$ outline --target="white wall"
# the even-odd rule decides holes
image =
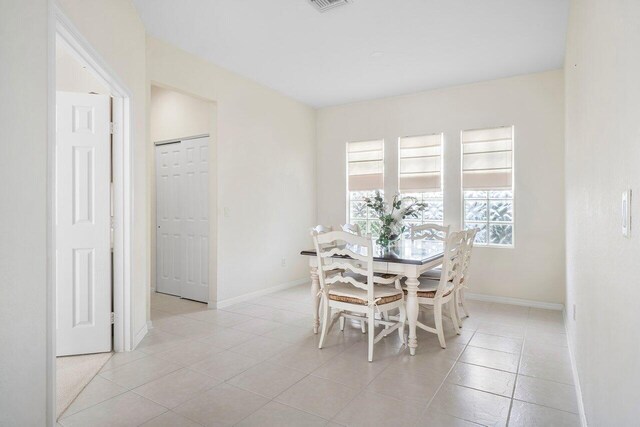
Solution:
[[[46,424],[46,391],[52,389],[52,384],[47,384],[47,303],[47,213],[48,63],[48,2],[44,0],[29,0],[19,1],[1,0],[0,5],[0,93],[0,134],[0,226],[0,344],[0,426],[41,426]]]
[[[146,102],[145,29],[132,3],[128,0],[95,1],[71,0],[56,0],[62,10],[92,46],[124,83],[132,93],[131,104],[133,119],[132,128],[133,207],[132,276],[132,312],[133,334],[139,336],[146,326],[147,316],[147,302],[149,290],[148,223],[147,187]]]
[[[406,95],[321,109],[317,114],[318,222],[325,224],[344,223],[346,219],[345,142],[350,141],[385,138],[385,193],[390,194],[397,192],[397,138],[403,136],[445,132],[444,160],[445,222],[456,228],[461,227],[460,130],[509,125],[515,125],[515,249],[476,248],[470,272],[472,288],[469,292],[562,304],[564,300],[564,214],[563,73],[559,70]]]
[[[640,320],[637,304],[640,297],[640,150],[640,2],[624,0],[572,0],[565,70],[566,88],[566,164],[567,224],[567,323],[571,348],[576,360],[588,424],[592,426],[637,426],[640,418]],[[632,209],[636,217],[630,240],[621,236],[621,193],[630,187],[635,192]],[[572,320],[572,307],[576,304],[576,321]]]
[[[216,111],[214,103],[165,88],[153,85],[150,90],[149,115],[149,132],[152,150],[155,142],[205,134],[210,134],[209,143],[209,201],[210,211],[209,220],[210,224],[209,243],[209,271],[210,299],[215,300],[217,285],[217,255],[216,251],[217,232],[217,142],[214,135]],[[156,281],[156,232],[157,228],[156,207],[155,152],[149,154],[149,188],[150,212],[150,240],[151,288],[155,291]]]
[[[65,47],[60,44],[56,44],[56,61],[55,68],[56,90],[62,91],[86,93],[93,92],[103,94],[110,94],[110,92],[88,69],[81,65]]]
[[[212,132],[214,109],[213,102],[191,96],[166,88],[153,85],[151,88],[149,109],[150,109],[149,135],[152,142],[175,139],[197,135],[206,134]]]
[[[218,258],[217,302],[309,277],[306,261],[298,252],[310,244],[308,230],[315,221],[316,206],[315,179],[315,110],[245,78],[239,76],[156,39],[147,38],[148,77],[150,81],[216,102],[217,123],[214,132],[218,150],[217,168],[218,176]],[[281,266],[281,258],[286,258],[286,267]],[[153,150],[152,144],[148,143],[148,149]]]

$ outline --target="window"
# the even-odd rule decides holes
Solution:
[[[461,136],[462,144],[462,183],[464,210],[464,229],[474,228],[478,230],[475,243],[479,245],[501,247],[508,247],[514,244],[514,197],[513,180],[513,127],[503,127],[499,128],[463,131]]]
[[[398,146],[399,169],[399,191],[403,197],[409,196],[414,197],[420,202],[425,202],[428,206],[420,218],[405,221],[405,225],[411,226],[429,223],[443,224],[444,216],[444,209],[442,185],[442,151],[443,133],[438,134],[407,137],[400,137]]]
[[[347,143],[347,162],[348,222],[359,225],[363,233],[371,234],[375,237],[379,233],[380,222],[374,214],[366,205],[364,199],[373,196],[376,190],[383,193],[384,179],[384,140],[379,140],[370,141],[352,142]]]

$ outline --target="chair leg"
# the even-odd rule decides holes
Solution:
[[[399,317],[398,321],[400,322],[400,327],[399,325],[398,331],[400,338],[403,344],[406,344],[406,340],[404,332],[405,331],[406,315],[406,310],[403,303],[399,308]]]
[[[365,321],[363,318],[360,322],[361,326],[361,330],[363,334],[366,333],[366,326]]]
[[[439,302],[434,305],[434,316],[435,324],[439,341],[442,348],[446,348],[446,345],[443,331],[442,316],[442,304]]]
[[[343,331],[344,331],[345,322],[345,318],[341,316],[339,321],[340,323],[340,330]]]
[[[368,361],[372,363],[373,357],[373,352],[375,333],[375,315],[373,310],[368,313]]]
[[[465,317],[470,317],[470,316],[466,308],[465,303],[464,291],[460,289],[459,294],[459,301],[460,305],[462,308],[465,315]]]
[[[329,320],[329,306],[327,298],[322,297],[322,328],[321,335],[318,347],[320,349],[322,349],[323,343],[327,332]]]
[[[462,319],[459,312],[460,305],[459,302],[460,295],[459,294],[460,290],[456,290],[454,293],[453,298],[453,303],[455,310],[456,319],[458,324],[458,327],[461,328],[463,327]]]
[[[458,322],[457,309],[456,305],[455,294],[448,303],[450,315],[456,334],[460,335],[460,328]]]

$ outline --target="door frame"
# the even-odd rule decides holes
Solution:
[[[132,93],[117,75],[66,16],[53,0],[49,0],[48,57],[49,68],[48,83],[48,104],[47,183],[47,204],[48,208],[47,223],[47,349],[47,417],[49,426],[56,423],[56,409],[55,405],[56,351],[55,347],[56,333],[56,275],[54,258],[56,245],[55,226],[55,202],[56,86],[55,71],[56,61],[55,51],[57,43],[62,43],[80,63],[84,65],[111,91],[112,101],[112,119],[114,124],[112,164],[113,170],[113,208],[114,212],[113,225],[114,230],[113,255],[113,291],[114,325],[113,350],[117,352],[133,351],[135,335],[132,329],[132,268],[133,179],[132,110]]]
[[[157,174],[157,147],[172,144],[180,144],[185,141],[196,139],[207,138],[207,143],[210,153],[212,144],[211,133],[204,133],[183,137],[157,141],[153,142],[153,162],[154,174]],[[161,292],[157,290],[158,278],[158,271],[160,264],[158,258],[158,241],[157,237],[158,221],[158,181],[157,176],[154,180],[153,190],[155,197],[155,205],[153,208],[155,211],[155,220],[152,225],[153,229],[153,233],[156,233],[154,253],[155,275],[154,292]],[[206,304],[211,308],[216,308],[211,306],[212,302],[212,296],[211,272],[210,270],[207,278],[208,286],[207,301],[198,301]],[[211,210],[210,203],[207,211],[209,224],[208,249],[207,259],[211,259]],[[207,190],[211,198],[211,188],[210,181],[207,181]],[[183,299],[183,294],[175,295]],[[211,165],[210,159],[208,159],[209,169]]]

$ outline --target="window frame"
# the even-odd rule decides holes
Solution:
[[[380,191],[384,198],[385,197],[384,184],[386,175],[385,158],[385,144],[386,142],[384,138],[373,138],[371,139],[364,139],[348,141],[345,144],[345,162],[344,166],[345,176],[346,208],[346,219],[345,223],[352,224],[354,220],[351,217],[351,192],[349,189],[349,144],[353,143],[371,141],[382,141],[382,164],[383,188],[368,191]],[[367,216],[366,221],[367,225],[366,229],[360,231],[365,235],[370,234],[374,236],[370,229],[370,224],[373,220]]]
[[[433,223],[445,226],[446,211],[445,208],[445,169],[444,154],[445,136],[444,132],[436,132],[434,133],[428,133],[400,136],[397,140],[397,190],[400,195],[420,194],[422,198],[418,201],[423,201],[426,199],[424,195],[430,193],[439,193],[437,192],[422,192],[418,193],[414,192],[409,192],[403,193],[400,188],[401,168],[401,139],[408,138],[439,135],[440,137],[440,177],[441,187],[439,192],[443,196],[440,198],[430,198],[441,201],[442,205],[442,221],[429,221],[424,219],[424,215],[420,222],[421,225],[429,223]]]
[[[516,136],[515,125],[507,125],[505,126],[481,127],[480,128],[466,129],[460,131],[460,190],[461,222],[463,230],[466,230],[466,222],[477,223],[481,223],[478,221],[466,221],[465,196],[465,191],[483,191],[487,192],[487,222],[487,244],[474,242],[474,247],[482,248],[505,249],[514,249],[516,246],[516,190],[515,186],[516,168]],[[494,244],[490,243],[490,228],[491,223],[489,213],[489,200],[501,200],[499,199],[490,199],[488,193],[492,191],[501,191],[499,190],[480,189],[470,190],[465,190],[463,186],[464,161],[463,140],[463,133],[466,131],[472,131],[501,128],[505,128],[510,127],[512,131],[511,134],[511,160],[512,175],[511,177],[512,209],[512,220],[510,223],[498,222],[497,224],[512,224],[512,238],[510,244]]]

